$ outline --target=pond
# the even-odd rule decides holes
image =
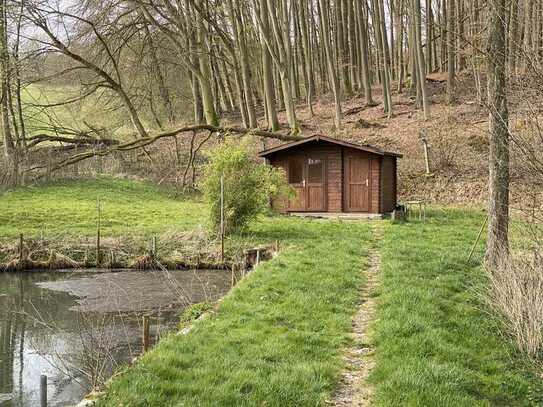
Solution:
[[[40,374],[48,375],[48,406],[67,406],[76,404],[91,390],[94,384],[107,380],[115,369],[141,353],[142,315],[150,315],[152,343],[176,327],[182,309],[192,303],[217,300],[231,288],[231,275],[223,271],[147,271],[24,273],[0,273],[0,407],[38,406]]]

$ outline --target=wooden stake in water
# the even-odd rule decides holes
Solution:
[[[143,330],[142,341],[143,353],[147,352],[150,346],[150,338],[149,317],[150,316],[146,315],[143,318]]]
[[[40,407],[47,407],[47,376],[42,374],[40,378]]]
[[[99,196],[97,199],[97,232],[96,253],[96,263],[98,267],[101,265],[101,204]]]
[[[224,213],[224,174],[221,175],[220,186],[220,220],[221,254],[221,262],[224,263],[224,235],[225,229],[224,224],[225,220]]]

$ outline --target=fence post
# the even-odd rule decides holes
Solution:
[[[150,316],[146,315],[143,318],[143,332],[142,341],[143,353],[145,353],[148,351],[149,347],[150,340],[149,335],[150,337],[149,330],[149,317]]]
[[[224,263],[224,239],[225,229],[224,224],[225,220],[224,211],[224,174],[221,174],[220,187],[220,220],[221,254],[221,262]]]
[[[97,199],[97,230],[96,251],[96,263],[98,267],[101,265],[101,211],[101,204],[99,196]]]
[[[21,266],[24,259],[24,237],[22,233],[21,232],[19,239],[19,263]]]
[[[157,255],[157,240],[156,236],[153,236],[152,241],[152,243],[151,256],[153,260],[156,259]]]
[[[47,376],[43,374],[42,374],[40,378],[40,407],[47,407]]]

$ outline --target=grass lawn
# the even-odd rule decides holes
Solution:
[[[348,342],[347,332],[351,330],[351,318],[357,306],[358,291],[362,283],[362,270],[371,238],[369,223],[352,223],[313,221],[283,218],[271,218],[257,224],[251,232],[254,239],[266,241],[280,239],[283,243],[284,249],[280,256],[260,266],[237,286],[220,304],[214,316],[199,322],[194,330],[185,336],[172,335],[165,339],[130,370],[114,380],[100,406],[299,406],[322,405],[333,391],[343,364],[340,351]]]
[[[120,128],[117,132],[122,134],[135,132],[128,122],[125,109],[118,109],[119,101],[113,93],[108,91],[98,92],[74,103],[64,104],[65,101],[76,100],[82,95],[79,88],[67,85],[49,85],[43,84],[34,84],[24,87],[21,94],[27,120],[26,124],[29,134],[51,132],[46,129],[52,125],[62,127],[88,131],[89,129],[84,123],[88,123],[95,128]],[[57,104],[59,106],[49,107],[45,110],[40,106]]]
[[[474,211],[435,211],[425,225],[416,222],[400,225],[386,224],[382,247],[382,284],[379,300],[378,319],[374,326],[377,366],[370,378],[376,387],[376,405],[389,406],[407,405],[420,406],[502,406],[541,405],[543,401],[543,386],[522,362],[523,358],[498,334],[499,328],[495,318],[486,312],[478,294],[484,290],[484,274],[480,264],[467,265],[466,260],[484,216]],[[475,260],[482,260],[482,243]]]
[[[369,222],[340,222],[267,217],[255,223],[246,235],[230,237],[227,248],[250,246],[280,240],[282,247],[281,255],[261,265],[224,298],[212,317],[199,322],[187,336],[170,335],[133,367],[113,380],[100,406],[307,406],[324,405],[334,391],[344,362],[340,354],[348,343],[352,316],[356,309],[368,250],[374,245]],[[499,324],[479,298],[484,286],[484,273],[479,262],[482,258],[482,243],[470,265],[465,261],[482,222],[481,212],[452,210],[433,210],[426,224],[415,221],[404,224],[383,223],[384,236],[379,245],[382,256],[381,286],[378,294],[378,317],[372,327],[376,366],[370,379],[375,388],[375,404],[382,406],[518,406],[543,404],[543,386],[531,368],[500,333]],[[17,239],[19,232],[31,237],[42,235],[94,236],[96,229],[96,200],[99,196],[103,204],[102,231],[104,236],[143,236],[170,231],[191,232],[205,225],[205,205],[197,200],[177,199],[162,189],[150,184],[107,178],[91,181],[69,182],[17,190],[0,196],[0,242]],[[164,254],[188,245],[186,240],[173,240],[164,246]],[[136,252],[141,254],[147,241],[142,240]]]
[[[101,220],[102,234],[106,237],[127,234],[146,234],[159,233],[169,229],[184,231],[196,229],[205,224],[205,205],[195,200],[176,199],[164,190],[151,184],[111,178],[101,178],[94,180],[57,183],[49,185],[23,188],[0,195],[0,241],[14,239],[21,233],[28,237],[64,234],[93,236],[96,232],[97,212],[97,199],[100,198],[102,210]]]

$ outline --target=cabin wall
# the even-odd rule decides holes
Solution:
[[[396,158],[394,157],[387,156],[382,158],[382,168],[381,191],[381,201],[382,199],[381,212],[385,213],[391,212],[395,209],[397,201],[397,188],[396,184],[397,180],[396,167]]]
[[[320,158],[325,161],[326,185],[326,189],[325,193],[326,199],[326,210],[329,212],[342,212],[342,181],[342,163],[341,146],[324,144],[322,145],[311,145],[292,151],[283,152],[274,155],[269,158],[270,165],[283,168],[288,178],[288,163],[290,158],[296,156],[303,156]],[[276,201],[272,203],[273,208],[277,210],[281,213],[287,212],[288,206],[288,202],[282,202]]]
[[[343,148],[343,156],[348,155],[370,160],[370,172],[369,176],[370,188],[370,208],[369,213],[379,213],[380,209],[381,195],[380,196],[381,176],[381,157],[370,153],[354,149],[347,148]],[[347,204],[344,204],[341,211],[347,208]]]
[[[397,181],[396,157],[382,156],[342,146],[322,143],[314,144],[301,146],[291,151],[282,151],[267,157],[268,163],[273,166],[283,168],[288,179],[288,165],[290,157],[311,157],[324,159],[326,168],[325,205],[327,212],[344,212],[347,207],[345,200],[345,156],[350,155],[370,159],[370,213],[382,213],[391,212],[396,206]],[[284,200],[275,200],[272,204],[273,208],[282,213],[288,213],[288,202]]]

